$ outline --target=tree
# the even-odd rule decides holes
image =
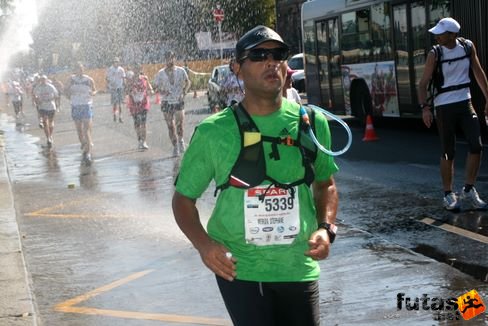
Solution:
[[[204,26],[199,26],[209,30],[214,30],[216,25],[212,13],[219,3],[225,14],[225,18],[222,24],[222,30],[226,32],[231,32],[239,36],[248,30],[251,29],[257,25],[265,25],[274,28],[276,20],[275,11],[275,0],[243,0],[239,1],[227,0],[213,0],[209,1],[202,1],[199,5],[199,12],[201,16],[201,21],[204,22]]]
[[[50,1],[39,18],[39,23],[33,34],[34,43],[32,47],[38,57],[43,57],[47,63],[54,52],[59,55],[59,65],[80,59],[90,66],[106,66],[114,56],[130,57],[129,61],[139,61],[142,57],[144,62],[161,62],[165,51],[171,49],[180,57],[188,58],[199,54],[195,36],[196,32],[211,32],[217,40],[218,34],[212,11],[219,2],[226,13],[222,26],[222,31],[234,33],[238,37],[246,31],[259,24],[275,27],[275,7],[274,0],[220,0],[133,0],[62,0],[64,1]],[[131,56],[126,54],[137,50],[139,54]],[[10,2],[14,0],[0,0],[0,4],[4,2]]]
[[[8,17],[12,12],[14,9],[13,0],[0,0],[0,32],[4,32],[4,25]]]
[[[218,29],[212,13],[219,3],[226,14],[222,26],[222,31],[233,33],[239,36],[260,23],[274,28],[275,20],[275,0],[242,0],[237,2],[232,0],[224,0],[220,1],[214,0],[208,1],[186,0],[128,0],[124,5],[125,34],[127,42],[161,42],[166,44],[182,56],[190,56],[197,52],[195,33],[200,32],[211,32],[217,40]]]
[[[2,14],[7,14],[11,13],[14,8],[13,1],[15,0],[0,0],[0,9],[2,12]]]

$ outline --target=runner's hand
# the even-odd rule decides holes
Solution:
[[[423,121],[427,128],[430,128],[432,124],[433,120],[433,115],[431,111],[431,110],[426,109],[422,109],[422,117]]]
[[[313,233],[309,241],[309,250],[305,252],[305,255],[310,257],[315,260],[322,260],[328,257],[330,248],[330,242],[327,231],[324,229],[319,229]]]
[[[227,255],[230,251],[222,245],[215,242],[212,242],[207,245],[199,248],[199,252],[202,260],[207,267],[217,275],[229,281],[233,281],[236,276],[236,268],[235,263],[238,261],[233,257],[227,257]]]

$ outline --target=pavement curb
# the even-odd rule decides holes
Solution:
[[[2,135],[0,130],[0,267],[0,286],[1,290],[0,303],[0,324],[12,326],[26,326],[37,325],[36,316],[32,294],[24,258],[16,216],[13,197],[7,167]]]

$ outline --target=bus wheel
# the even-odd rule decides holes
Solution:
[[[359,81],[352,84],[350,94],[351,108],[352,114],[361,122],[364,126],[366,122],[366,116],[372,114],[372,98],[368,87],[364,81]]]

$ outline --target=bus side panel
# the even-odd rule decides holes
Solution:
[[[400,117],[398,101],[398,95],[396,81],[394,61],[385,61],[383,62],[377,62],[357,64],[343,65],[342,70],[346,110],[347,114],[351,112],[351,96],[357,96],[360,94],[350,94],[350,86],[352,81],[359,78],[365,81],[371,95],[373,115],[377,116]]]

